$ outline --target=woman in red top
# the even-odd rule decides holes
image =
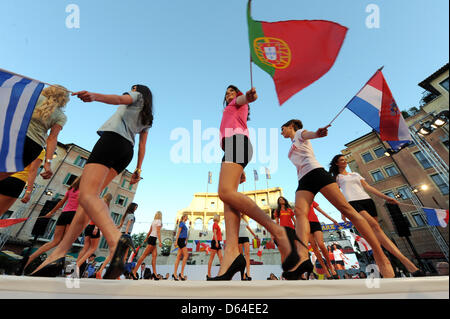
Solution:
[[[331,217],[322,210],[319,206],[319,204],[313,201],[308,214],[308,218],[310,227],[309,241],[314,253],[325,272],[326,277],[329,279],[339,279],[337,274],[331,261],[330,255],[324,243],[322,230],[321,225],[316,214],[315,215],[314,209],[318,210],[324,216],[329,219],[337,226],[339,226],[338,222]],[[327,265],[325,265],[322,255],[324,256],[327,262]],[[334,256],[332,252],[331,255],[332,256],[334,261]]]
[[[219,225],[220,217],[217,213],[214,217],[213,232],[213,237],[211,243],[211,254],[208,263],[208,270],[207,279],[211,279],[211,271],[212,263],[217,252],[220,264],[222,264],[222,260],[223,258],[221,249],[222,249],[221,245],[222,237],[221,229]]]

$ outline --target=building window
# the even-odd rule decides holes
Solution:
[[[446,79],[439,83],[445,90],[449,91],[449,78],[447,77]]]
[[[127,204],[128,198],[122,195],[118,195],[116,199],[115,204],[120,206],[125,207]]]
[[[418,151],[414,153],[415,156],[423,168],[426,169],[432,167],[432,166],[428,160],[425,157],[421,151]]]
[[[0,215],[0,219],[6,219],[10,218],[13,213],[13,211],[7,210],[1,217]]]
[[[78,156],[75,161],[74,164],[82,168],[86,165],[87,159],[83,157],[79,156]]]
[[[107,249],[108,247],[107,243],[104,237],[102,236],[101,240],[100,245],[99,244],[100,249]]]
[[[393,191],[387,191],[385,192],[384,193],[384,194],[392,198],[395,198],[395,195]]]
[[[100,196],[101,197],[105,196],[106,192],[107,194],[108,188],[107,186],[102,192]]]
[[[417,226],[418,227],[422,227],[426,225],[425,221],[424,220],[420,214],[418,213],[414,213],[416,214],[412,214],[412,216]]]
[[[56,225],[56,220],[52,219],[51,219],[48,224],[47,227],[47,231],[44,235],[43,238],[51,240],[50,239],[53,237]]]
[[[364,153],[361,155],[365,163],[367,163],[373,160],[374,159],[371,153],[369,152],[365,152],[367,153]]]
[[[71,186],[72,184],[78,176],[74,175],[75,174],[68,173],[66,177],[63,182],[63,184],[67,186]]]
[[[382,172],[380,171],[382,170],[377,170],[372,172],[371,173],[372,177],[376,183],[377,182],[380,181],[385,179],[385,178]]]
[[[112,219],[116,225],[119,225],[120,221],[121,215],[113,212],[111,214]]]
[[[395,176],[400,174],[399,173],[395,165],[391,165],[386,167],[385,166],[385,171],[389,177]]]
[[[407,186],[405,186],[397,189],[397,192],[401,195],[401,199],[403,199],[403,200],[412,198],[412,194],[410,190]]]
[[[210,208],[215,208],[215,202],[211,202],[210,204]]]
[[[444,179],[439,175],[441,174],[435,174],[430,176],[443,195],[448,195],[449,193],[449,189],[448,185],[444,182]]]
[[[385,148],[381,146],[382,147],[379,147],[373,150],[375,154],[378,157],[376,158],[380,158],[384,156],[385,156]]]
[[[444,146],[447,148],[448,151],[449,147],[449,139],[448,135],[444,135],[446,136],[441,136],[439,137]]]

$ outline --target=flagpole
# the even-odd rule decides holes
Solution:
[[[341,113],[345,110],[348,105],[353,99],[353,97],[342,109],[331,121],[328,125],[328,126],[332,126],[331,125]],[[374,74],[366,83],[358,92],[355,96],[358,95],[361,91],[374,76],[384,68],[384,66],[383,66],[379,68]]]
[[[1,71],[12,74],[18,76],[19,76],[26,79],[37,82],[42,83],[48,86],[55,86],[57,85],[47,83],[42,81],[37,80],[32,78],[21,75],[7,70],[3,69],[0,68],[0,72]],[[62,87],[57,87],[59,88],[66,91],[70,93],[74,93],[73,92]]]
[[[251,84],[250,88],[253,88],[253,84],[252,69],[252,52],[250,47],[250,78]],[[251,0],[249,0],[248,5],[249,9],[249,13],[251,16]]]

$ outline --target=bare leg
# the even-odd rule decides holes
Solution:
[[[29,265],[35,258],[53,248],[57,246],[61,241],[64,235],[65,230],[66,226],[56,226],[55,228],[54,237],[52,241],[47,243],[42,246],[35,252],[30,256],[25,266],[25,267]]]
[[[177,275],[177,271],[178,267],[181,257],[182,251],[181,253],[181,248],[179,248],[177,252],[177,254],[174,266],[174,271],[173,276],[177,279],[179,279]]]
[[[316,255],[317,259],[325,272],[325,276],[328,278],[332,277],[331,276],[327,268],[319,250],[314,238],[313,234],[310,234],[310,238],[309,241],[313,250],[314,254]],[[319,232],[318,230],[317,232]]]
[[[79,252],[78,257],[76,263],[79,268],[89,256],[88,255],[85,260],[84,257],[88,254],[86,253],[90,250],[91,244],[91,239],[88,235],[88,237],[85,236],[84,245],[81,251]]]
[[[158,274],[156,269],[157,253],[157,247],[156,247],[152,250],[151,254],[152,252],[152,267],[153,273],[154,273],[156,277],[157,275]]]
[[[308,219],[308,214],[309,210],[314,198],[314,194],[308,191],[296,191],[295,207],[296,223],[295,227],[298,238],[305,244],[309,242],[310,229],[310,225]],[[295,268],[303,262],[309,259],[308,249],[302,245],[298,247],[298,252],[300,257],[300,261]]]
[[[148,245],[139,259],[135,267],[132,271],[133,275],[136,276],[136,272],[138,271],[140,266],[144,260],[152,251],[154,246],[150,245]]]
[[[95,223],[97,222],[88,214],[83,206],[82,206],[79,198],[80,205],[78,207],[77,212],[68,230],[60,244],[55,249],[49,257],[36,270],[38,270],[50,263],[60,258],[65,256],[66,252],[71,248],[73,243],[87,225],[90,219]],[[103,212],[104,215],[98,218],[98,213],[93,213],[96,214],[96,220],[105,219],[110,219],[111,221],[112,227],[116,229],[120,238],[120,233],[112,221],[109,212],[109,210],[104,201],[99,196],[102,190],[117,176],[117,172],[113,169],[108,169],[102,165],[98,164],[87,164],[83,172],[83,177],[81,178],[80,191],[80,198],[83,184],[88,183],[97,183],[101,182],[102,184],[97,194],[96,199],[102,203],[105,210]],[[108,263],[112,258],[117,241],[116,241],[113,250],[110,245],[110,254],[101,266],[100,271],[104,269]],[[107,175],[103,176],[96,170],[101,168],[104,168],[103,173]],[[102,227],[101,229],[98,224],[96,224],[100,229],[103,233]]]
[[[248,242],[247,242],[243,244],[244,246],[244,256],[246,260],[246,272],[245,276],[246,278],[250,276],[250,253],[249,248],[250,246]]]
[[[396,245],[390,240],[381,228],[377,220],[373,217],[366,211],[361,211],[360,213],[367,221],[374,232],[376,237],[380,243],[382,247],[383,247],[393,255],[406,267],[409,272],[414,272],[418,270],[418,269],[414,263],[410,261],[407,257],[403,255]]]
[[[243,169],[241,165],[233,163],[222,163],[219,181],[219,197],[224,203],[224,215],[225,219],[227,244],[224,253],[224,261],[220,268],[219,276],[225,273],[234,260],[239,255],[238,242],[238,237],[240,220],[240,216],[239,212],[242,212],[257,222],[264,227],[274,236],[278,243],[278,247],[283,260],[287,257],[291,250],[288,238],[283,228],[272,221],[270,217],[261,210],[255,202],[248,197],[238,192],[238,188]]]
[[[14,204],[17,199],[9,196],[7,196],[0,194],[0,217]]]
[[[208,277],[211,277],[211,269],[212,265],[216,252],[216,250],[211,250],[210,253],[211,251],[210,257],[208,263],[208,269],[207,273]]]
[[[184,271],[185,267],[189,254],[188,255],[187,247],[185,247],[182,249],[183,255],[183,259],[181,269],[181,276],[185,277],[184,276]]]
[[[14,174],[14,172],[12,173],[0,172],[0,181],[7,178],[8,177]]]
[[[394,272],[388,259],[385,255],[374,233],[365,219],[356,212],[356,211],[346,200],[336,183],[332,183],[322,188],[320,191],[326,199],[342,213],[345,217],[349,219],[361,234],[372,247],[374,259],[384,278],[394,278]]]
[[[337,275],[336,271],[335,271],[334,267],[331,262],[327,248],[325,246],[323,238],[323,233],[320,231],[314,232],[314,238],[316,243],[320,249],[322,253],[322,254],[326,261],[328,266],[328,270],[330,271],[332,275]]]

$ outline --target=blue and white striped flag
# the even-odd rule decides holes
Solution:
[[[23,152],[27,129],[33,113],[38,98],[44,86],[44,83],[0,69],[0,172],[16,172],[24,170],[23,161]]]
[[[257,172],[254,168],[253,173],[254,171],[254,180],[257,181],[259,180],[259,177]]]

